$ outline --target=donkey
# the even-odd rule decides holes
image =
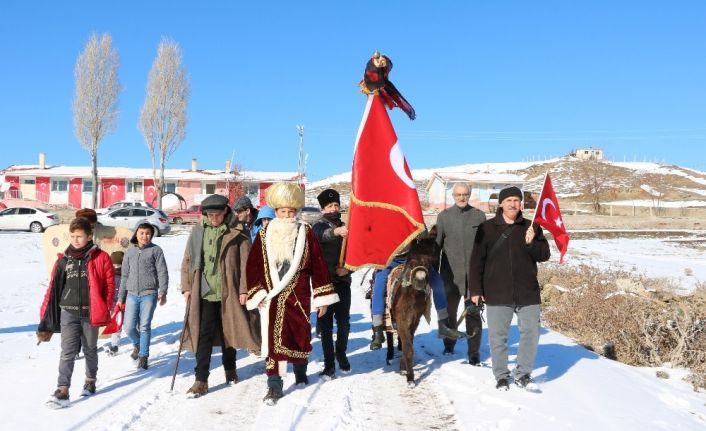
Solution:
[[[431,300],[429,281],[429,272],[433,266],[438,266],[439,249],[433,236],[413,241],[411,245],[406,263],[394,269],[388,277],[388,290],[391,294],[390,310],[393,323],[397,330],[402,356],[400,362],[400,371],[406,374],[408,386],[414,387],[413,354],[413,338],[421,317],[426,312]],[[394,354],[394,347],[392,341],[392,332],[387,332],[387,355],[388,365]]]

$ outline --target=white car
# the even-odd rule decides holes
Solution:
[[[113,203],[106,208],[96,210],[97,214],[105,214],[113,210],[121,208],[130,207],[143,207],[153,209],[153,206],[149,203],[143,200],[124,200]]]
[[[4,209],[0,211],[0,229],[15,230],[28,230],[35,233],[40,233],[50,226],[60,224],[59,216],[41,208],[16,207]]]
[[[149,222],[155,229],[155,237],[169,232],[171,228],[169,224],[168,216],[162,211],[154,208],[138,207],[127,207],[115,209],[104,214],[98,214],[97,218],[99,223],[106,226],[119,227],[124,227],[133,230],[142,222]]]

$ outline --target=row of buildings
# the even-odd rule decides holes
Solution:
[[[165,195],[162,208],[171,209],[198,204],[207,196],[214,193],[225,195],[233,202],[237,196],[244,193],[258,206],[264,205],[264,190],[274,182],[288,181],[306,185],[306,178],[294,172],[233,171],[229,161],[224,162],[224,170],[198,169],[197,160],[192,158],[191,169],[165,169]],[[37,165],[12,165],[0,172],[0,192],[5,200],[18,199],[43,204],[74,208],[91,207],[93,187],[90,166],[55,166],[46,164],[45,155],[40,153]],[[425,175],[426,186],[419,190],[423,206],[433,210],[440,210],[454,204],[452,193],[453,185],[462,181],[472,186],[471,204],[487,212],[493,212],[497,205],[497,195],[502,188],[511,185],[523,188],[524,180],[521,176],[509,173],[467,172],[454,172],[439,171]],[[152,169],[107,167],[98,167],[98,206],[103,208],[122,200],[143,200],[149,203],[156,203],[157,196]],[[532,196],[527,194],[526,205]]]
[[[305,184],[307,178],[303,178],[296,172],[283,172],[233,171],[229,161],[225,162],[223,170],[203,170],[198,168],[196,159],[192,159],[191,169],[164,169],[165,193],[170,193],[163,199],[163,206],[166,210],[184,205],[199,204],[207,195],[216,193],[228,196],[233,202],[236,193],[244,192],[255,204],[264,205],[264,191],[270,184],[280,181],[290,181]],[[92,202],[92,193],[94,188],[90,166],[53,166],[46,163],[44,154],[40,153],[37,165],[12,165],[0,172],[0,190],[5,200],[18,199],[34,201],[51,205],[77,208],[90,207]],[[117,201],[126,200],[143,200],[149,203],[156,202],[157,196],[152,169],[105,167],[99,167],[97,189],[99,207],[106,207]]]

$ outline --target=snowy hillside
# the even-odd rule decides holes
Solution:
[[[605,203],[624,204],[619,201],[630,200],[630,205],[653,206],[655,196],[659,197],[661,202],[686,202],[680,205],[672,204],[678,207],[699,207],[706,206],[706,173],[678,166],[655,163],[637,162],[605,162],[598,179],[605,190]],[[591,175],[584,162],[569,156],[542,161],[524,162],[486,163],[467,164],[446,167],[412,170],[412,177],[415,181],[422,203],[426,200],[426,187],[433,174],[443,172],[497,174],[499,178],[508,173],[519,175],[525,180],[524,189],[529,192],[540,193],[545,172],[550,173],[556,193],[560,198],[579,197],[585,193],[585,177]],[[312,182],[307,185],[307,201],[315,205],[315,196],[325,188],[332,187],[342,192],[342,201],[347,204],[351,178],[350,171]],[[641,204],[644,199],[649,201]]]
[[[178,271],[187,236],[178,230],[174,235],[158,238],[154,241],[164,248],[170,270],[170,289],[167,305],[157,308],[154,321],[151,366],[147,371],[137,371],[128,356],[129,342],[124,338],[119,357],[109,357],[99,352],[98,393],[93,397],[79,398],[84,372],[83,360],[76,363],[71,394],[72,406],[63,410],[48,410],[43,403],[55,389],[59,351],[59,335],[37,347],[34,334],[40,304],[46,284],[39,234],[1,232],[0,273],[4,288],[0,290],[0,378],[7,390],[0,409],[4,429],[68,429],[113,430],[198,429],[415,430],[432,429],[455,430],[567,430],[702,430],[706,428],[706,394],[696,392],[680,378],[687,373],[682,370],[664,369],[671,377],[666,380],[656,378],[654,369],[640,369],[610,361],[579,346],[558,333],[543,329],[534,375],[542,391],[538,394],[526,392],[513,386],[508,393],[495,391],[485,333],[481,353],[484,367],[476,368],[464,363],[465,345],[460,342],[455,355],[443,357],[441,341],[436,337],[436,325],[422,322],[415,341],[417,387],[408,389],[404,378],[397,374],[398,360],[386,367],[383,352],[368,350],[370,331],[369,305],[363,298],[362,272],[355,273],[349,353],[353,372],[326,383],[317,378],[322,366],[320,343],[315,339],[309,367],[310,385],[302,389],[293,387],[293,375],[285,379],[285,397],[274,407],[265,406],[261,400],[266,390],[262,360],[238,351],[238,385],[226,387],[218,353],[214,354],[209,394],[196,400],[187,399],[184,394],[193,381],[194,355],[186,354],[181,359],[174,392],[169,392],[184,308],[180,295]],[[580,259],[596,258],[594,251],[615,247],[602,241],[583,240],[574,245]],[[693,265],[705,265],[702,253],[689,257],[698,277],[703,277],[706,272]],[[658,255],[659,244],[652,242],[646,247],[637,242],[630,245]],[[517,349],[518,332],[515,325],[511,332],[511,354]],[[637,257],[627,265],[640,265]],[[664,271],[682,271],[664,266]]]

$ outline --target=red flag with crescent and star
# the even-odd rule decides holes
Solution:
[[[424,231],[425,227],[417,190],[388,114],[378,95],[369,95],[356,141],[352,172],[351,194],[348,225],[349,231],[345,262],[346,268],[353,270],[363,266],[383,268],[419,234]]]
[[[569,238],[567,231],[562,219],[558,200],[555,193],[549,174],[547,173],[544,180],[542,191],[538,200],[537,207],[535,212],[534,221],[552,234],[556,245],[560,253],[560,263],[563,263],[564,256],[568,248]]]

